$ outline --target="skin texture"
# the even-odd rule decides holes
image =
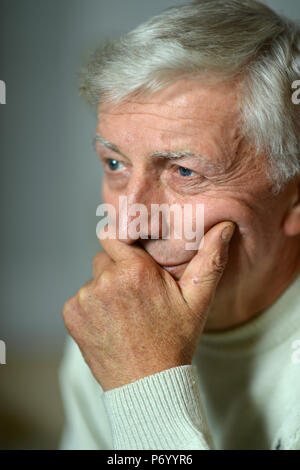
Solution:
[[[63,315],[67,328],[78,344],[86,361],[97,379],[104,389],[110,389],[173,366],[191,362],[202,332],[221,331],[243,324],[271,305],[293,280],[300,270],[300,177],[290,181],[279,195],[273,195],[266,175],[267,165],[265,155],[255,156],[254,150],[240,133],[239,110],[236,83],[231,83],[208,86],[196,80],[183,79],[147,98],[132,98],[117,105],[102,101],[99,107],[99,119],[97,130],[105,139],[117,145],[121,155],[97,143],[97,151],[105,169],[103,185],[103,200],[118,209],[118,196],[127,196],[129,204],[141,203],[150,208],[150,204],[203,204],[205,212],[204,248],[193,252],[185,250],[186,240],[167,239],[149,240],[101,240],[104,251],[94,258],[94,279],[65,304]],[[218,229],[226,225],[223,221],[232,221],[236,228],[230,244],[229,257],[219,241]],[[202,155],[202,159],[190,157],[175,161],[154,157],[155,152],[178,152],[188,150]],[[190,176],[181,176],[179,166],[193,170]],[[119,161],[112,170],[108,164],[111,160]],[[177,268],[162,268],[166,265],[182,265]]]

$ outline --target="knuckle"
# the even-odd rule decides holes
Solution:
[[[111,270],[106,269],[102,271],[100,275],[95,282],[94,289],[94,294],[99,298],[103,297],[104,296],[109,293],[111,285],[112,287],[115,283],[115,276],[113,271]]]
[[[149,275],[149,267],[147,263],[141,257],[137,257],[132,260],[132,261],[127,269],[127,274],[129,279],[135,281],[136,283],[140,283],[143,280]]]
[[[62,313],[64,317],[68,315],[71,310],[72,300],[73,299],[68,299],[64,304],[62,309]]]
[[[222,274],[226,265],[227,258],[226,257],[224,254],[225,253],[216,252],[218,253],[214,253],[210,261],[211,267],[214,273],[217,274]]]
[[[207,264],[206,272],[202,279],[202,284],[204,284],[212,288],[216,285],[220,277],[223,273],[226,265],[226,258],[223,254],[218,252],[214,252],[210,257],[208,261],[208,266]]]
[[[80,288],[77,294],[78,301],[81,307],[82,306],[84,305],[88,295],[88,290],[86,286],[84,286]]]
[[[62,316],[67,329],[70,331],[72,329],[73,321],[73,308],[74,310],[73,303],[73,298],[72,298],[68,300],[67,300],[64,305],[62,311]]]
[[[68,302],[65,302],[65,303],[62,309],[62,316],[64,320],[64,322],[67,317],[69,308],[68,307]]]

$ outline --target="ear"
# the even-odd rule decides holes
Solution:
[[[300,179],[297,179],[297,181],[295,184],[295,191],[291,200],[290,206],[287,212],[283,221],[283,229],[284,233],[288,236],[293,236],[300,235]]]

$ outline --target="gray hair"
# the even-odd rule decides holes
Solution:
[[[266,152],[269,165],[268,176],[272,182],[274,192],[280,191],[288,180],[300,174],[300,106],[295,105],[292,100],[292,83],[300,77],[300,29],[297,24],[277,14],[265,5],[253,0],[200,0],[180,6],[169,8],[118,39],[109,41],[94,52],[86,66],[81,70],[80,93],[91,106],[97,106],[101,98],[112,101],[116,103],[132,95],[148,95],[164,88],[179,79],[186,77],[212,77],[216,82],[220,81],[238,79],[241,116],[241,130],[243,134],[254,147],[257,155],[261,152]]]

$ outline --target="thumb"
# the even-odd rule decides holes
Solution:
[[[197,253],[191,260],[178,283],[181,287],[182,295],[192,310],[203,315],[210,305],[212,300],[218,283],[223,273],[227,263],[228,257],[229,244],[235,230],[235,223],[228,221],[217,224],[214,226],[205,234]]]

